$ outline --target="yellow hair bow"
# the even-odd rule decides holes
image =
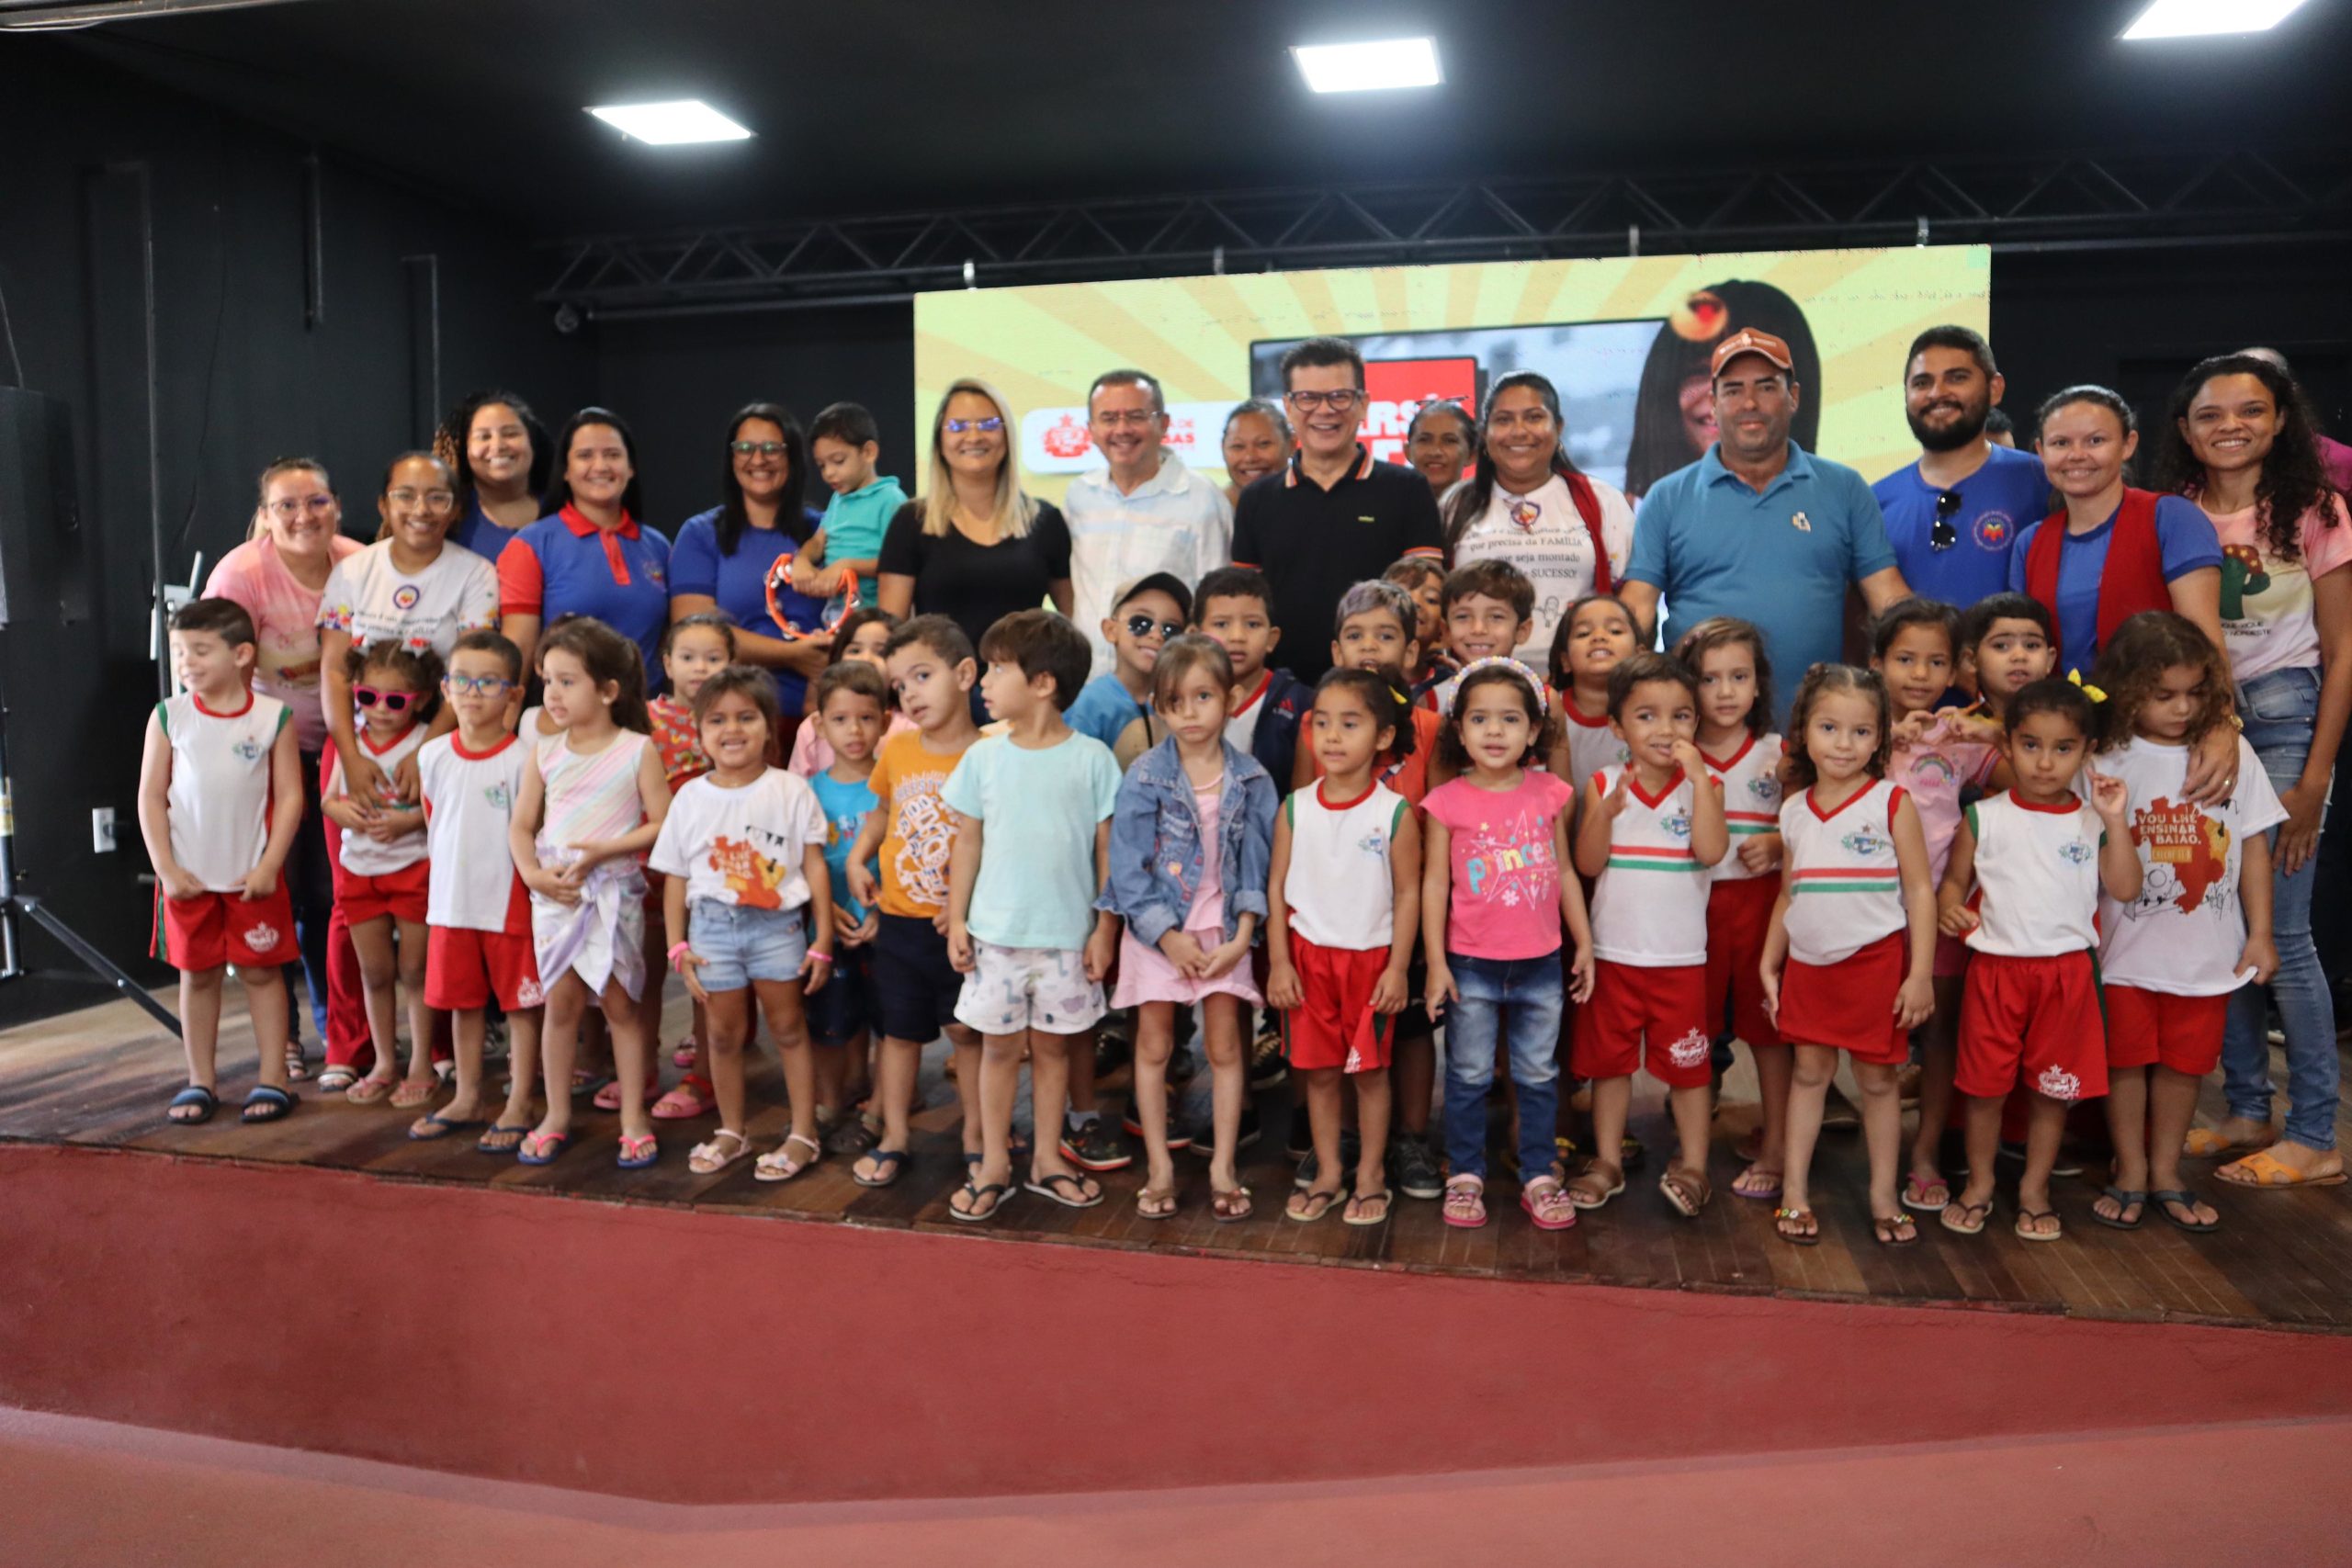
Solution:
[[[2107,699],[2107,694],[2102,688],[2083,680],[2079,670],[2070,670],[2068,681],[2082,691],[2086,696],[2095,704],[2103,704]]]

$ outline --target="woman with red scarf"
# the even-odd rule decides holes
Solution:
[[[1532,371],[1516,371],[1499,378],[1489,391],[1480,427],[1475,475],[1453,491],[1443,512],[1448,558],[1456,567],[1477,559],[1500,558],[1520,569],[1536,587],[1529,641],[1514,651],[1518,660],[1543,671],[1556,626],[1566,607],[1589,593],[1612,592],[1622,577],[1634,531],[1634,511],[1622,492],[1580,472],[1566,456],[1559,395],[1548,378]]]

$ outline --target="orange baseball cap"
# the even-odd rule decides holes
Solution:
[[[1719,377],[1729,361],[1743,354],[1758,354],[1785,371],[1793,371],[1792,356],[1787,344],[1776,335],[1753,329],[1743,329],[1720,342],[1713,351],[1711,365],[1711,378]]]

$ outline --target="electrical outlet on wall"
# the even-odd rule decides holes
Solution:
[[[102,853],[113,852],[117,850],[116,831],[116,813],[112,807],[98,807],[92,810],[92,837],[94,852]]]

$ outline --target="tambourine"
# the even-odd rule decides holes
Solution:
[[[794,557],[781,555],[772,567],[766,581],[766,604],[782,638],[788,641],[812,637],[831,637],[847,616],[861,607],[858,579],[854,570],[843,570],[839,595],[842,607],[837,615],[811,629],[795,626],[786,616],[778,601],[779,588],[789,588]]]

